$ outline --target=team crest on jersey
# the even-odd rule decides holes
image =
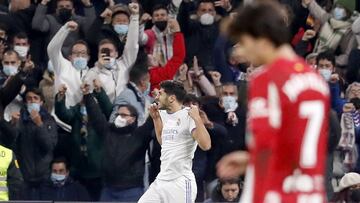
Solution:
[[[294,66],[294,70],[298,72],[302,72],[304,69],[304,65],[300,63],[296,63]]]

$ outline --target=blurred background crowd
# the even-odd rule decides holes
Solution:
[[[0,200],[110,201],[137,201],[160,170],[160,150],[147,109],[156,95],[161,81],[176,80],[183,84],[188,94],[183,104],[198,106],[203,121],[211,137],[212,149],[206,152],[198,148],[193,163],[197,184],[197,202],[234,202],[239,200],[243,186],[243,177],[219,181],[216,174],[216,163],[225,155],[238,150],[246,150],[246,128],[247,82],[251,75],[261,70],[264,64],[253,64],[242,56],[242,48],[226,36],[226,28],[230,20],[236,16],[236,8],[252,0],[0,0]],[[331,92],[331,104],[332,110],[328,150],[327,185],[328,198],[336,202],[359,198],[360,174],[360,111],[360,3],[355,0],[279,0],[283,5],[284,20],[292,34],[291,44],[296,52],[301,57],[328,82]]]

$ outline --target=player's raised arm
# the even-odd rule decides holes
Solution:
[[[149,113],[152,118],[154,123],[155,133],[156,133],[156,137],[160,145],[162,144],[161,138],[162,130],[163,126],[159,111],[159,108],[157,104],[155,103],[154,103],[150,105],[149,109]]]
[[[194,120],[195,124],[195,128],[192,132],[192,135],[194,139],[198,142],[200,148],[205,151],[209,150],[211,147],[211,141],[210,136],[204,125],[200,116],[198,107],[194,105],[191,105],[191,107],[189,111],[189,116]]]

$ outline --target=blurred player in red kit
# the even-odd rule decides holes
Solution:
[[[281,6],[276,3],[254,3],[240,9],[229,28],[230,35],[243,48],[247,58],[254,64],[265,64],[264,69],[252,77],[249,88],[248,117],[248,144],[249,152],[235,152],[223,158],[218,165],[218,175],[223,178],[237,176],[246,171],[245,187],[240,202],[245,203],[321,203],[326,202],[324,183],[325,166],[327,149],[329,106],[329,92],[327,83],[304,62],[301,58],[296,55],[288,43],[289,39],[289,32],[285,23]]]

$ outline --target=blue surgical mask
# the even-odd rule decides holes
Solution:
[[[116,62],[115,58],[111,57],[109,63],[104,64],[104,67],[108,69],[114,69],[115,67]]]
[[[3,71],[5,75],[10,76],[16,75],[18,71],[18,67],[10,65],[4,65],[3,67]]]
[[[150,89],[151,85],[149,81],[147,84],[147,88],[143,93],[144,96],[148,96],[150,93]]]
[[[128,25],[124,24],[116,24],[114,25],[113,25],[115,32],[120,35],[124,35],[127,34],[128,30]]]
[[[82,70],[86,69],[88,61],[88,59],[84,57],[77,57],[73,59],[73,65],[75,68],[75,69],[79,71]]]
[[[333,15],[336,20],[343,20],[346,16],[346,12],[344,8],[336,7],[335,9],[334,7],[333,14]]]
[[[222,98],[222,102],[224,109],[225,113],[232,112],[230,111],[235,111],[237,109],[238,105],[236,97],[232,96],[223,96]]]
[[[38,103],[28,103],[27,105],[27,109],[30,114],[33,110],[34,110],[38,112],[40,112],[40,104]]]
[[[332,73],[332,71],[327,69],[321,69],[320,68],[319,73],[327,82],[330,81]]]
[[[51,173],[51,178],[50,176],[51,181],[55,184],[60,184],[64,182],[65,182],[66,176],[66,175],[57,174],[55,173]]]
[[[87,114],[87,111],[85,106],[81,106],[80,109],[80,113],[84,116],[88,115]]]

